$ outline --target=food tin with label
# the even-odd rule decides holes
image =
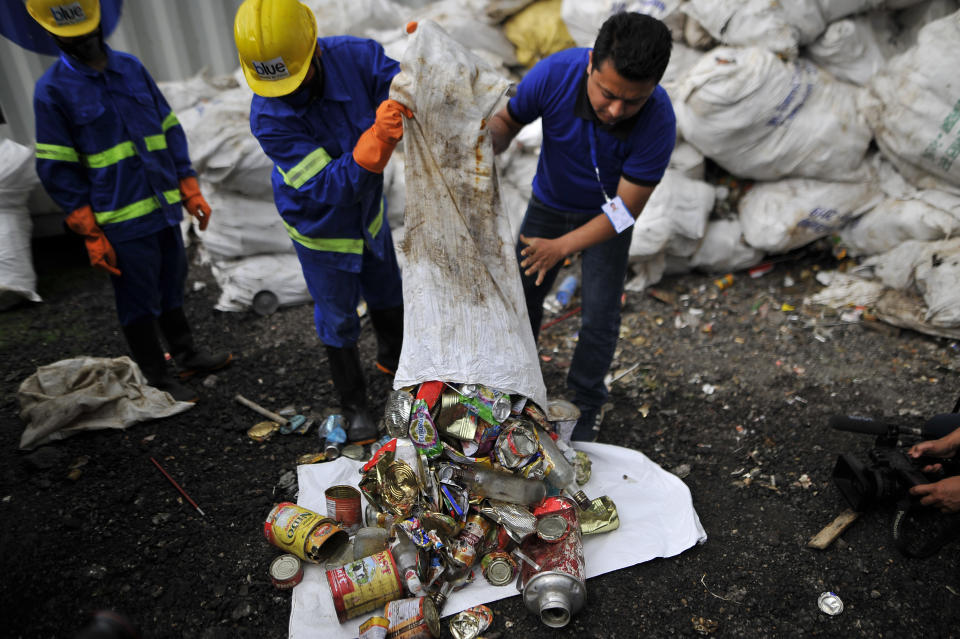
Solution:
[[[374,616],[361,624],[359,630],[359,635],[358,639],[386,639],[390,621],[384,617]]]
[[[325,490],[327,516],[337,521],[344,530],[351,535],[355,534],[362,524],[361,495],[357,489],[348,485],[334,485]]]
[[[393,557],[389,549],[379,553],[351,562],[343,566],[325,571],[338,619],[342,623],[348,619],[373,611],[402,596],[403,591],[402,582]]]
[[[390,624],[387,639],[434,639],[441,636],[438,607],[430,597],[424,596],[391,601],[385,605],[385,614]]]
[[[315,563],[321,563],[343,549],[349,540],[349,535],[337,525],[335,521],[291,502],[282,502],[274,506],[264,523],[264,534],[268,541],[285,551],[291,553],[300,558]]]

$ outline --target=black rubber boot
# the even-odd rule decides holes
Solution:
[[[376,423],[369,416],[365,382],[361,365],[357,346],[342,348],[326,346],[333,381],[340,397],[341,407],[348,422],[347,435],[350,442],[373,440],[377,437]]]
[[[380,371],[393,376],[397,369],[403,341],[403,307],[399,306],[390,309],[370,310],[370,317],[377,339],[377,353],[376,366]]]
[[[158,319],[158,323],[165,339],[169,346],[170,354],[179,366],[181,378],[186,378],[196,374],[202,374],[214,371],[226,366],[232,361],[232,354],[227,352],[220,352],[211,354],[203,353],[195,348],[190,328],[182,307],[164,312]]]
[[[158,338],[153,320],[144,320],[121,327],[130,348],[132,357],[137,363],[150,385],[160,390],[169,393],[176,401],[195,402],[199,399],[197,394],[191,389],[179,383],[172,374],[167,365],[161,345]]]

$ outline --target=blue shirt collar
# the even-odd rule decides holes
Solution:
[[[344,81],[326,48],[322,40],[318,38],[318,47],[320,51],[320,62],[322,66],[324,83],[322,99],[340,102],[350,102],[350,95],[344,87]],[[299,113],[305,112],[313,100],[311,96],[298,94],[297,92],[279,98],[288,104]]]
[[[92,77],[98,76],[101,72],[85,64],[63,52],[60,52],[60,59],[67,67],[76,72]],[[105,42],[104,45],[107,57],[107,64],[103,72],[115,70],[115,64],[117,55]]]

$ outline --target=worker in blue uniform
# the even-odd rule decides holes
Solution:
[[[519,83],[516,95],[491,119],[490,128],[495,153],[503,151],[523,126],[542,117],[543,141],[528,207],[520,229],[517,251],[528,312],[535,339],[539,331],[544,299],[566,257],[582,253],[581,329],[566,382],[581,413],[571,439],[596,441],[608,392],[604,380],[613,358],[619,334],[621,302],[634,223],[666,170],[676,141],[676,120],[669,97],[659,84],[669,61],[672,45],[670,31],[661,21],[641,13],[620,12],[605,20],[592,49],[574,48],[555,53],[536,64]]]
[[[187,264],[180,227],[183,206],[199,221],[200,231],[206,228],[212,211],[201,193],[189,159],[186,138],[180,124],[148,72],[134,56],[112,50],[103,41],[98,0],[26,0],[28,13],[51,34],[62,54],[37,82],[34,95],[37,171],[46,190],[57,204],[69,213],[66,226],[84,237],[91,264],[111,275],[119,321],[133,357],[149,383],[180,401],[197,401],[197,393],[179,381],[168,366],[158,332],[159,327],[182,378],[220,368],[232,361],[229,353],[208,354],[196,348],[183,306]]]
[[[245,0],[235,16],[234,33],[242,69],[254,95],[250,116],[251,130],[275,165],[272,176],[275,203],[298,256],[314,305],[315,328],[328,356],[332,379],[349,424],[348,439],[360,442],[377,436],[376,427],[369,414],[365,379],[357,347],[361,327],[357,309],[361,296],[366,302],[377,340],[377,369],[393,375],[399,362],[403,333],[403,305],[401,279],[387,218],[382,173],[403,132],[403,118],[414,115],[401,104],[388,98],[391,81],[400,68],[375,41],[344,36],[317,38],[316,18],[308,7],[296,0]]]

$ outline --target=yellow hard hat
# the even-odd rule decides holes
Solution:
[[[27,0],[26,7],[30,15],[46,30],[56,36],[65,37],[73,37],[85,35],[94,31],[100,25],[100,5],[99,0]]]
[[[238,10],[235,18],[234,35],[241,65],[250,88],[257,94],[266,97],[275,97],[289,94],[298,88],[309,69],[317,41],[315,17],[309,7],[295,0],[245,0]]]

